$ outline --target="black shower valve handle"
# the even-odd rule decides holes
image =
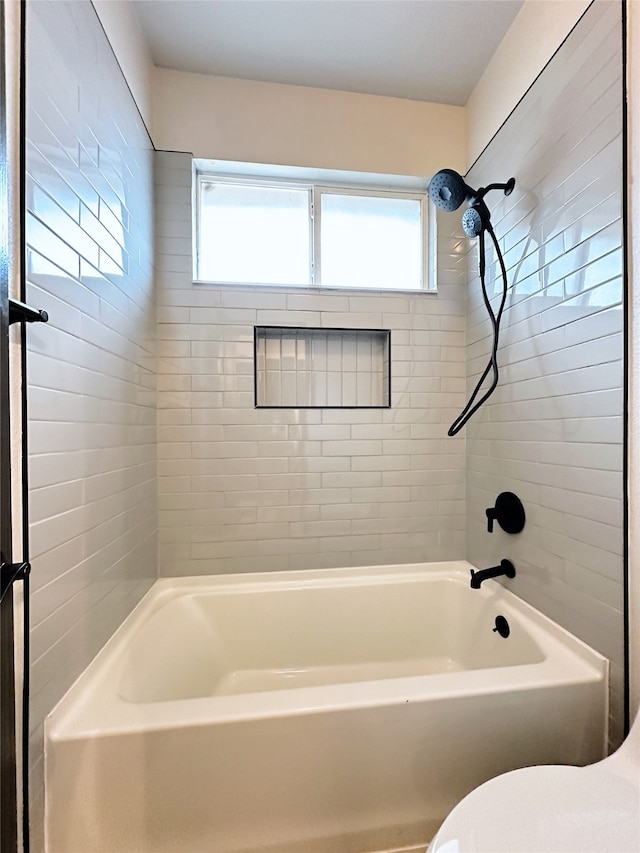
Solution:
[[[496,519],[502,530],[510,534],[517,534],[523,530],[525,523],[525,512],[521,501],[514,493],[508,492],[503,492],[498,495],[494,507],[486,508],[487,524],[487,531],[492,534],[494,527],[494,521]]]

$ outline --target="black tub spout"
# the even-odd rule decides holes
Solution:
[[[498,566],[478,571],[471,569],[471,578],[470,585],[472,589],[480,589],[481,585],[483,581],[501,576],[505,576],[509,578],[514,578],[516,574],[516,570],[511,561],[504,558]]]

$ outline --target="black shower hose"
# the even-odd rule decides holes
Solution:
[[[489,222],[480,234],[479,245],[479,270],[483,299],[493,329],[493,340],[490,358],[466,405],[448,430],[448,436],[455,436],[492,394],[499,382],[499,370],[497,356],[499,338],[500,324],[506,300],[508,284],[505,263],[495,234]],[[486,284],[485,229],[490,234],[496,251],[502,274],[502,294],[500,303],[497,313],[493,311],[487,291]],[[482,386],[490,371],[493,372],[492,382],[481,398],[477,399]]]

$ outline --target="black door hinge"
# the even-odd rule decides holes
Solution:
[[[22,563],[4,563],[0,564],[0,601],[4,598],[7,591],[16,580],[23,580],[27,577],[31,570],[31,564],[27,561]]]

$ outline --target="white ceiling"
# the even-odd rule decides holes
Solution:
[[[130,0],[140,22],[155,65],[173,69],[254,80],[342,90],[459,105],[465,104],[524,0]]]

